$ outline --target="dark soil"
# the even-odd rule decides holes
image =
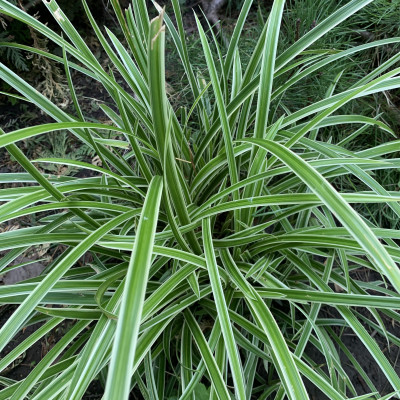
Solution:
[[[6,377],[15,380],[20,380],[26,377],[34,367],[43,357],[44,343],[37,342],[30,348],[11,366],[1,373]],[[1,352],[0,357],[3,357],[7,354],[39,328],[41,324],[38,324],[27,327],[25,330],[18,333],[12,342]],[[0,310],[0,325],[2,326],[7,321],[17,307],[11,306],[3,306]]]
[[[8,378],[13,379],[18,381],[25,378],[60,339],[64,336],[65,332],[69,330],[73,322],[66,320],[61,324],[47,334],[42,340],[37,342],[32,346],[11,365],[6,370],[2,372],[2,375]],[[26,339],[40,327],[43,323],[38,323],[27,327],[20,331],[9,344],[0,354],[0,358],[2,358]],[[10,317],[18,306],[4,306],[0,308],[0,326],[2,326]]]

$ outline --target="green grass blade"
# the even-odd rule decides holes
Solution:
[[[158,220],[158,214],[162,190],[162,177],[154,177],[150,185],[141,216],[128,271],[114,342],[109,374],[104,397],[108,400],[117,400],[128,399],[130,390],[131,368],[135,355],[144,299],[151,259],[155,232]]]
[[[228,251],[224,251],[221,253],[224,265],[237,286],[247,286],[257,300],[245,297],[247,301],[268,338],[268,340],[273,352],[273,357],[276,361],[275,365],[282,383],[285,388],[287,396],[292,400],[309,399],[298,369],[293,359],[293,356],[287,347],[285,340],[277,324],[271,311],[261,298],[242,275],[233,260]]]
[[[341,8],[332,14],[321,23],[317,24],[315,28],[311,30],[280,55],[277,59],[276,64],[276,69],[277,71],[282,68],[313,43],[336,26],[367,5],[374,0],[352,0]]]
[[[20,306],[1,328],[0,333],[1,342],[0,347],[3,349],[21,327],[35,307],[39,304],[42,299],[55,284],[80,257],[84,254],[99,240],[108,232],[134,215],[131,211],[117,217],[96,230],[66,255],[42,281],[29,295]]]
[[[237,399],[246,399],[246,393],[242,366],[236,343],[234,338],[232,329],[228,314],[228,309],[225,301],[224,292],[222,287],[212,241],[211,226],[210,219],[208,218],[203,220],[202,230],[203,234],[204,250],[211,283],[219,319],[231,370]]]
[[[249,141],[270,151],[292,169],[294,173],[302,179],[307,185],[336,216],[375,263],[379,270],[386,275],[398,292],[400,292],[400,275],[396,265],[393,260],[376,237],[371,230],[358,214],[354,211],[338,192],[314,169],[298,156],[284,146],[267,140],[249,139],[244,140]]]
[[[232,184],[238,183],[238,172],[234,157],[232,138],[227,114],[222,91],[217,73],[216,67],[212,57],[210,47],[203,29],[198,19],[196,20],[204,53],[209,71],[216,100],[222,127],[222,131],[223,135],[230,177]],[[238,193],[233,192],[234,199],[238,199]]]
[[[197,345],[200,352],[205,365],[209,373],[210,377],[212,377],[211,382],[220,400],[230,400],[231,396],[224,381],[223,377],[213,356],[210,347],[205,338],[197,322],[192,314],[189,310],[185,310],[184,314],[186,322],[192,334],[194,340]]]

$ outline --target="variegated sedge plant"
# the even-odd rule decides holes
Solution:
[[[172,0],[173,19],[155,4],[158,16],[150,21],[145,0],[136,0],[123,12],[117,0],[111,1],[123,38],[98,27],[85,0],[83,4],[90,23],[114,69],[104,69],[54,0],[42,0],[62,30],[62,36],[8,1],[0,0],[0,13],[23,22],[63,50],[62,57],[19,44],[5,44],[52,59],[64,67],[74,110],[66,113],[2,63],[0,77],[18,93],[18,99],[33,103],[54,122],[1,133],[0,143],[27,172],[0,174],[1,183],[18,182],[20,187],[0,189],[0,222],[4,223],[24,216],[34,216],[35,225],[0,233],[1,274],[19,266],[14,261],[37,245],[62,245],[66,250],[50,262],[40,277],[0,288],[0,304],[16,304],[16,310],[0,330],[1,351],[27,326],[40,322],[41,326],[0,360],[2,372],[30,347],[69,318],[76,322],[22,381],[1,377],[0,399],[82,400],[91,382],[100,378],[106,400],[127,400],[132,391],[147,399],[309,399],[309,389],[313,384],[330,399],[388,399],[400,392],[400,378],[376,340],[383,337],[392,348],[400,345],[399,339],[385,329],[385,319],[400,322],[399,232],[382,228],[353,211],[352,203],[384,203],[400,217],[400,194],[386,190],[374,177],[374,170],[400,168],[399,160],[390,156],[400,148],[398,139],[354,153],[333,139],[325,143],[319,133],[333,126],[349,129],[346,145],[371,126],[393,134],[389,126],[370,115],[341,115],[341,106],[363,97],[400,87],[399,68],[394,68],[400,56],[395,55],[343,92],[335,92],[340,73],[326,92],[326,97],[293,111],[284,96],[307,78],[356,53],[400,42],[400,38],[379,40],[343,50],[315,49],[313,43],[373,0],[351,0],[282,52],[277,51],[285,0],[276,0],[248,63],[242,64],[239,43],[252,0],[245,0],[225,52],[212,32],[196,20],[208,74],[196,70],[190,60],[179,1]],[[101,161],[101,166],[67,159],[28,159],[18,146],[21,140],[65,129],[93,150]],[[104,86],[115,106],[99,105],[112,124],[88,122],[75,91],[71,71],[83,74]],[[164,58],[166,34],[173,43],[192,94],[191,108],[176,108],[167,97]],[[390,394],[380,392],[341,338],[345,329],[361,341],[390,386]],[[94,171],[92,178],[44,176],[38,168],[43,163],[63,164]],[[342,175],[363,181],[369,191],[339,193],[331,183]],[[346,373],[338,349],[344,353],[369,390],[361,397]],[[355,271],[360,268],[378,273],[380,282],[358,280]],[[328,318],[321,312],[326,305],[336,310],[336,318]],[[321,364],[309,357],[307,347],[326,361]],[[76,262],[89,252],[92,262],[80,266]],[[360,306],[369,310],[369,318],[359,311]]]

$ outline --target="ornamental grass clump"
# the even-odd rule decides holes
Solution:
[[[285,0],[276,0],[247,65],[242,64],[239,43],[252,2],[245,0],[225,52],[212,31],[196,21],[207,71],[197,71],[189,58],[179,1],[172,0],[173,17],[156,5],[158,16],[150,20],[145,0],[136,0],[123,12],[117,0],[111,0],[122,37],[98,26],[84,0],[85,13],[112,68],[104,68],[54,0],[42,0],[62,30],[61,35],[6,0],[0,0],[0,13],[23,22],[62,51],[61,56],[17,44],[5,44],[49,58],[64,68],[74,109],[66,112],[41,94],[6,66],[0,63],[0,77],[18,93],[17,98],[32,103],[55,121],[0,134],[0,143],[27,172],[0,174],[1,183],[19,183],[19,187],[0,189],[0,223],[31,216],[34,225],[0,233],[1,272],[12,270],[18,257],[38,245],[62,245],[39,277],[0,288],[0,304],[17,304],[15,311],[0,329],[1,351],[12,342],[17,333],[36,322],[42,325],[0,360],[2,372],[29,348],[67,320],[75,320],[31,372],[19,381],[1,376],[0,399],[82,400],[90,384],[98,378],[104,389],[104,400],[127,400],[131,392],[143,399],[309,399],[314,386],[330,399],[388,399],[400,393],[400,378],[381,344],[385,339],[392,352],[400,346],[398,338],[387,329],[387,320],[400,323],[399,231],[384,229],[356,212],[351,204],[385,204],[400,218],[400,194],[386,189],[374,178],[374,171],[400,168],[399,160],[390,156],[399,150],[399,140],[352,152],[327,134],[332,127],[351,129],[346,145],[372,125],[393,135],[391,128],[372,115],[341,115],[341,107],[362,97],[400,88],[398,53],[342,92],[335,91],[341,74],[326,89],[326,98],[304,101],[304,106],[294,112],[284,98],[296,85],[359,52],[400,42],[400,38],[384,39],[341,50],[318,49],[312,44],[373,0],[351,0],[283,51],[277,51]],[[67,130],[97,155],[97,163],[52,158],[29,160],[19,148],[21,140]],[[192,103],[184,108],[171,103],[166,91],[164,52],[166,34],[173,43],[191,92]],[[81,73],[103,87],[114,103],[100,106],[110,124],[95,122],[82,109],[72,78]],[[346,346],[343,333],[350,333],[359,340],[387,383],[384,394]],[[59,177],[40,173],[42,163],[70,166],[92,172],[86,177]],[[370,190],[340,193],[331,182],[343,176],[365,183]],[[348,376],[348,362],[364,382],[362,393]],[[371,272],[374,282],[359,278],[358,270]]]

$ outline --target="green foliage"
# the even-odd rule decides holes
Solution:
[[[0,360],[2,371],[67,318],[76,321],[23,380],[1,379],[0,399],[82,399],[94,380],[104,383],[104,399],[124,400],[132,392],[145,399],[309,399],[314,389],[331,399],[361,398],[337,349],[341,349],[368,389],[368,399],[388,399],[400,392],[400,377],[380,344],[398,349],[400,342],[388,328],[387,319],[399,323],[399,232],[379,225],[378,219],[356,212],[357,205],[381,205],[400,218],[399,193],[383,186],[379,172],[398,170],[398,139],[356,149],[349,147],[369,126],[393,136],[393,129],[375,114],[360,114],[355,106],[368,97],[400,88],[396,61],[379,64],[371,71],[354,76],[353,84],[343,85],[342,63],[359,54],[399,43],[399,37],[332,49],[327,38],[372,0],[353,0],[331,10],[315,26],[290,39],[281,40],[281,25],[286,23],[285,0],[276,0],[252,50],[243,55],[241,39],[252,0],[245,0],[226,48],[196,19],[202,60],[193,62],[184,30],[179,0],[172,0],[173,16],[164,15],[163,9],[150,21],[145,0],[134,1],[125,13],[117,0],[111,1],[123,38],[99,28],[84,0],[84,9],[112,69],[103,67],[55,0],[44,2],[64,33],[60,35],[6,0],[0,0],[0,12],[28,25],[63,52],[61,56],[33,46],[29,51],[58,64],[58,71],[64,71],[74,110],[67,113],[49,96],[44,96],[8,67],[0,62],[1,78],[55,122],[1,132],[0,143],[27,173],[0,174],[0,182],[21,185],[0,190],[0,224],[28,215],[35,222],[34,226],[0,232],[0,272],[13,270],[13,261],[36,245],[49,245],[53,258],[39,277],[0,288],[0,304],[17,304],[15,312],[0,329],[1,350],[12,343],[17,332],[38,321],[44,324]],[[113,103],[99,106],[111,126],[85,115],[73,81],[78,72],[108,93]],[[169,36],[188,89],[183,106],[167,83],[165,71],[165,36]],[[379,388],[347,346],[347,332],[359,341],[390,387],[387,392]],[[19,149],[19,142],[43,136],[59,153],[42,159],[30,159]],[[97,161],[92,163],[65,157],[69,135],[91,151]],[[93,176],[81,177],[41,174],[44,164],[90,170]],[[359,180],[365,185],[361,190],[351,185],[341,188],[337,179]],[[329,69],[336,70],[333,78],[326,81],[320,75]],[[300,90],[311,90],[305,101]],[[362,278],[373,274],[373,281]]]
[[[28,71],[29,69],[27,65],[26,59],[23,55],[21,50],[8,47],[0,47],[0,56],[5,57],[6,60],[11,64],[18,70],[23,71]],[[4,43],[12,41],[7,32],[0,32],[0,41]]]
[[[373,2],[360,13],[358,21],[359,24],[369,30],[375,35],[380,36],[390,36],[388,35],[396,36],[399,34],[400,30],[399,24],[397,23],[400,16],[400,0],[377,0]]]
[[[15,68],[20,71],[29,71],[28,64],[26,57],[22,51],[18,48],[8,47],[7,44],[16,41],[20,42],[24,42],[29,36],[29,31],[24,24],[18,21],[14,21],[8,22],[0,16],[0,57]]]
[[[66,131],[61,131],[59,132],[49,133],[46,138],[42,137],[36,137],[27,143],[28,149],[33,147],[35,155],[41,158],[55,158],[62,159],[62,158],[79,161],[85,161],[89,159],[93,159],[95,155],[94,151],[88,146],[81,143],[76,143],[72,135]],[[42,163],[41,167],[44,171],[53,173],[57,175],[70,175],[78,171],[78,167],[68,166],[61,164],[47,163],[49,164]]]

